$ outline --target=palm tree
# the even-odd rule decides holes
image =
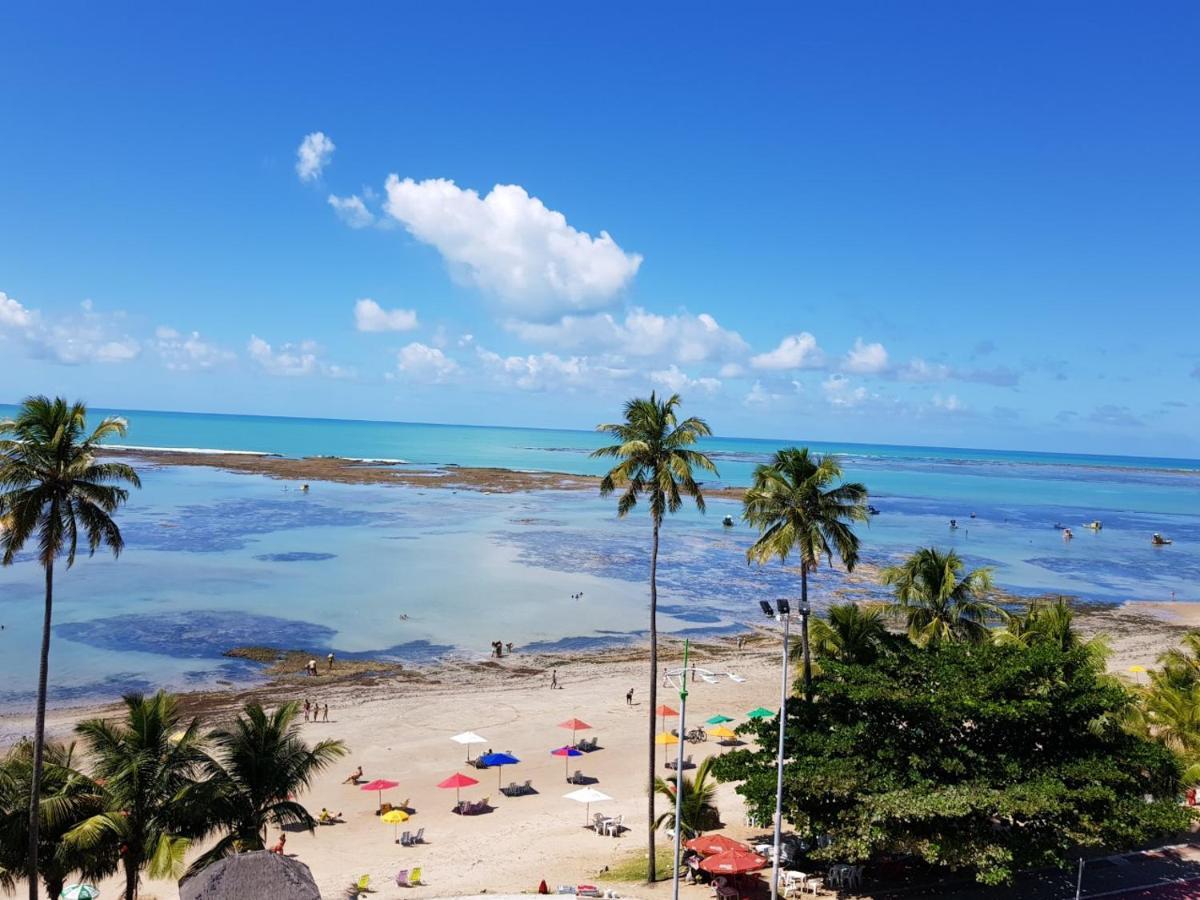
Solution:
[[[818,617],[813,620],[811,637],[814,655],[853,664],[869,664],[877,657],[881,643],[887,634],[882,611],[877,605],[865,606],[856,603],[832,604],[825,619]]]
[[[868,492],[863,484],[841,482],[842,470],[834,457],[813,455],[808,449],[792,447],[777,451],[771,462],[755,468],[752,487],[745,493],[743,519],[760,530],[760,535],[747,552],[747,560],[761,565],[776,557],[784,564],[793,550],[799,555],[801,576],[801,606],[806,609],[808,602],[808,575],[818,569],[822,557],[832,566],[835,552],[848,572],[852,571],[858,560],[859,540],[852,528],[852,523],[870,521],[866,503]],[[812,675],[806,615],[803,619],[802,644],[805,698],[812,700]]]
[[[41,396],[26,397],[14,418],[0,422],[0,508],[2,565],[9,566],[30,538],[37,536],[38,561],[45,571],[44,609],[33,748],[31,791],[29,799],[29,850],[28,867],[30,900],[37,900],[39,797],[43,765],[45,716],[55,560],[65,553],[67,569],[74,565],[80,528],[86,535],[90,556],[102,545],[107,545],[116,557],[124,546],[122,536],[111,516],[129,495],[119,483],[141,484],[132,467],[119,463],[101,463],[96,460],[98,445],[106,438],[125,435],[125,420],[108,416],[89,434],[86,430],[87,406]]]
[[[601,479],[601,496],[608,496],[619,489],[618,514],[622,518],[635,508],[643,494],[647,500],[652,520],[652,543],[650,568],[650,677],[648,712],[649,729],[648,820],[648,882],[656,880],[654,843],[655,827],[655,733],[658,673],[657,660],[657,571],[661,527],[666,513],[676,513],[683,505],[685,496],[692,498],[701,513],[706,509],[700,485],[693,476],[696,468],[716,474],[716,467],[706,455],[690,448],[702,437],[711,435],[710,427],[700,418],[692,418],[679,422],[676,411],[681,402],[678,393],[663,401],[652,391],[649,398],[635,398],[625,402],[623,422],[598,425],[597,430],[615,438],[619,443],[596,450],[591,457],[621,460]]]
[[[257,702],[246,705],[230,726],[216,730],[208,738],[215,748],[197,790],[197,802],[203,796],[210,825],[227,833],[189,868],[189,876],[231,853],[264,849],[267,825],[298,825],[312,832],[317,824],[306,808],[292,798],[310,786],[314,777],[347,752],[341,741],[324,740],[311,747],[302,739],[296,720],[299,705],[293,702],[267,713]]]
[[[95,880],[111,874],[117,867],[117,846],[112,842],[85,850],[64,841],[65,834],[79,822],[103,809],[104,799],[102,788],[76,768],[74,745],[51,743],[44,747],[44,767],[40,796],[39,873],[49,900],[58,900],[68,878],[74,874],[86,880]],[[28,856],[28,800],[32,786],[33,744],[23,740],[13,747],[0,763],[0,887],[11,892],[17,880],[25,875]]]
[[[1182,638],[1182,647],[1168,649],[1157,658],[1162,667],[1162,677],[1174,686],[1186,687],[1200,682],[1200,631],[1189,631]]]
[[[1055,601],[1036,600],[1030,604],[1025,613],[1009,615],[1004,628],[994,632],[994,641],[999,644],[1015,644],[1023,646],[1051,645],[1064,652],[1079,649],[1085,650],[1096,667],[1102,671],[1111,651],[1103,634],[1084,639],[1074,628],[1074,611],[1065,597],[1058,597]]]
[[[881,583],[893,586],[895,601],[887,606],[891,613],[905,621],[909,638],[923,647],[945,641],[984,642],[990,638],[989,620],[1006,618],[1005,612],[985,598],[992,586],[990,569],[982,568],[964,573],[964,563],[954,551],[941,551],[935,548],[920,548],[900,565],[885,568],[880,574]]]
[[[67,834],[67,841],[87,850],[114,838],[121,846],[121,861],[125,876],[124,900],[134,900],[143,867],[151,877],[178,877],[182,871],[182,860],[193,839],[204,832],[208,812],[197,800],[196,780],[209,760],[204,751],[197,717],[184,724],[175,697],[160,691],[148,699],[139,694],[125,695],[126,716],[118,723],[103,719],[86,720],[76,726],[94,760],[95,778],[105,786],[106,808],[83,821]]]
[[[715,803],[716,785],[710,779],[713,757],[707,757],[699,765],[693,777],[684,776],[682,780],[682,798],[680,806],[681,832],[683,839],[690,840],[705,831],[720,827],[719,813]],[[655,790],[669,801],[669,809],[662,813],[654,823],[656,829],[662,827],[675,829],[675,813],[676,781],[656,778]]]

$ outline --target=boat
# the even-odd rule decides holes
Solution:
[[[1170,545],[1173,543],[1172,539],[1164,538],[1160,533],[1154,533],[1151,540],[1152,544],[1156,546],[1163,546]]]
[[[868,513],[873,516],[875,515],[879,515],[880,511],[872,505],[868,505],[867,508]]]
[[[1057,530],[1061,531],[1067,529],[1067,526],[1063,525],[1062,523],[1056,522],[1053,527]]]
[[[722,523],[724,527],[734,527],[734,518],[730,515],[726,515],[723,519]]]
[[[1099,520],[1094,520],[1089,523],[1085,523],[1084,527],[1088,528],[1092,530],[1097,531],[1102,530],[1102,522]]]

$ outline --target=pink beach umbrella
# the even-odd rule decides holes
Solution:
[[[575,743],[577,730],[586,730],[592,727],[587,723],[577,718],[573,718],[559,724],[559,727],[572,729],[572,744]]]
[[[398,786],[398,782],[382,779],[377,779],[361,786],[360,790],[378,792],[379,796],[379,809],[382,810],[382,791],[392,789]]]
[[[564,758],[564,775],[567,775],[569,764],[569,758],[581,756],[582,752],[571,746],[564,746],[551,751],[551,755],[559,756]]]
[[[462,787],[468,787],[478,784],[477,780],[460,773],[455,774],[439,783],[437,787],[445,789],[456,788],[456,804],[461,804],[461,800],[460,791]]]

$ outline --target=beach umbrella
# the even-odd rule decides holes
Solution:
[[[93,885],[85,884],[75,884],[67,886],[63,889],[60,895],[60,900],[97,900],[100,896],[100,892],[98,888]]]
[[[659,732],[655,738],[655,743],[664,746],[663,754],[664,766],[666,763],[666,750],[667,746],[676,745],[680,742],[678,737],[668,732]]]
[[[383,779],[379,779],[360,786],[360,789],[364,791],[375,791],[379,793],[379,807],[382,808],[382,791],[392,789],[398,786],[398,782]]]
[[[713,725],[721,725],[735,720],[731,718],[720,714],[717,714],[706,720],[706,724]]]
[[[749,719],[762,719],[771,717],[776,715],[776,711],[767,709],[762,707],[759,707],[746,714]]]
[[[591,725],[576,718],[573,718],[565,722],[560,723],[559,727],[572,729],[572,744],[575,744],[576,730],[584,730],[591,729]]]
[[[655,710],[655,714],[660,717],[660,730],[665,731],[665,717],[678,717],[678,712],[665,704],[662,704]]]
[[[470,745],[476,743],[486,743],[486,739],[473,732],[467,731],[449,738],[453,741],[467,746],[467,754],[466,758],[469,763],[470,759]]]
[[[750,852],[750,846],[721,834],[713,834],[711,835],[701,835],[686,842],[684,846],[699,853],[703,856],[711,856],[728,851],[735,850]]]
[[[394,827],[394,837],[396,842],[399,843],[398,834],[398,825],[409,819],[409,814],[402,810],[396,809],[392,809],[380,817],[380,821],[386,824],[392,824]]]
[[[736,739],[736,733],[723,725],[712,729],[707,733],[711,736],[717,737],[721,741]]]
[[[564,798],[585,803],[585,827],[589,824],[590,816],[590,803],[612,800],[613,798],[594,788],[590,787],[584,787],[564,795]]]
[[[582,755],[582,752],[575,748],[570,746],[564,746],[551,751],[551,755],[560,756],[564,758],[564,774],[566,775],[569,764],[568,759],[571,757],[577,757]]]
[[[467,787],[478,784],[477,780],[460,773],[455,774],[439,783],[437,787],[445,789],[456,788],[456,802],[461,803],[460,791],[462,787]]]
[[[1128,671],[1134,674],[1137,681],[1140,683],[1140,674],[1144,673],[1147,671],[1144,666],[1135,664],[1129,667]]]
[[[499,789],[501,781],[502,766],[506,765],[513,765],[518,764],[520,760],[510,754],[502,752],[496,752],[483,755],[480,760],[486,767],[498,767],[498,777],[497,784]]]
[[[716,874],[728,874],[737,875],[760,869],[767,865],[768,861],[765,857],[745,849],[731,849],[705,858],[699,863],[701,869]]]

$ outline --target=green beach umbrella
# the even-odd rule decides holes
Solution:
[[[721,725],[733,721],[733,719],[723,715],[717,714],[706,720],[706,724],[713,725]]]
[[[92,885],[82,884],[75,884],[65,887],[60,895],[60,900],[96,900],[101,896],[98,888]]]
[[[749,719],[761,719],[771,717],[777,714],[776,712],[762,707],[759,707],[746,714]]]

